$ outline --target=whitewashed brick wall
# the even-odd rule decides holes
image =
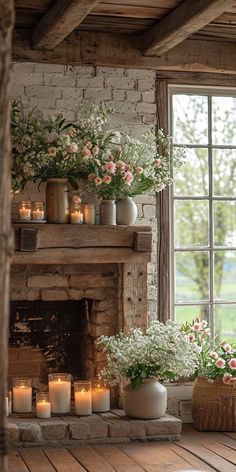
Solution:
[[[25,106],[29,108],[38,107],[46,116],[61,112],[69,119],[74,120],[86,104],[103,102],[108,107],[112,107],[115,111],[110,118],[110,126],[113,130],[122,131],[135,135],[140,134],[149,129],[154,129],[156,124],[155,81],[156,75],[155,71],[131,69],[94,67],[90,66],[67,66],[51,64],[15,63],[13,67],[12,84],[12,97],[20,97]],[[149,302],[148,309],[150,318],[156,318],[157,291],[156,280],[156,246],[157,242],[156,217],[156,202],[154,196],[146,195],[135,198],[138,206],[138,215],[137,224],[153,226],[153,249],[152,260],[148,268],[148,298]],[[33,200],[44,200],[44,185],[39,196],[37,187],[31,184],[26,189],[24,195],[17,196],[13,202],[29,198]]]

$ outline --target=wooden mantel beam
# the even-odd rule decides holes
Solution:
[[[143,54],[154,55],[162,55],[168,52],[187,38],[205,26],[220,15],[235,3],[233,0],[196,0],[192,1],[186,0],[182,3],[168,15],[143,35],[142,48]]]
[[[209,73],[236,74],[236,44],[228,42],[199,40],[190,39],[186,40],[163,57],[147,56],[143,56],[140,51],[140,38],[136,36],[132,36],[94,32],[83,32],[79,33],[75,31],[68,36],[65,40],[52,51],[32,50],[30,46],[30,35],[27,30],[16,31],[13,46],[13,60],[23,62],[42,62],[75,65],[90,65],[133,68],[154,69],[161,71],[207,72]]]
[[[32,34],[32,48],[39,49],[51,50],[57,45],[70,33],[78,26],[100,0],[58,0],[53,2],[51,7],[35,27]]]

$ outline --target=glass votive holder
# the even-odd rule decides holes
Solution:
[[[31,220],[31,202],[29,201],[23,201],[19,203],[19,219],[23,221],[26,221]]]
[[[33,202],[32,205],[32,219],[38,221],[44,220],[45,217],[44,204],[43,202]]]
[[[93,414],[92,413],[92,395],[91,382],[89,381],[78,381],[74,382],[74,387],[75,409],[75,413],[80,416]]]
[[[105,412],[110,410],[110,390],[107,386],[105,380],[96,379],[92,379],[92,411],[95,412]]]
[[[83,224],[84,221],[83,206],[80,201],[79,198],[77,202],[73,201],[71,202],[70,211],[70,220],[71,224]]]
[[[96,222],[96,216],[95,205],[93,204],[84,204],[84,222],[85,224],[94,225]]]
[[[39,418],[50,418],[51,416],[51,404],[49,400],[49,392],[38,392],[40,393],[36,393],[36,416]]]
[[[32,410],[32,390],[31,379],[27,379],[22,377],[18,377],[13,379],[13,411],[16,413],[30,413]]]
[[[66,373],[53,373],[48,375],[49,381],[49,396],[51,404],[51,412],[54,414],[65,414],[70,412],[71,408],[71,375]]]

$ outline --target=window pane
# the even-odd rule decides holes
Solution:
[[[230,201],[227,202],[223,201],[216,201],[213,203],[214,221],[214,245],[219,246],[236,246],[236,201]]]
[[[214,256],[214,298],[220,300],[236,300],[236,251],[215,251]]]
[[[179,201],[175,201],[175,246],[178,247],[201,246],[208,246],[208,230],[209,206],[208,201],[197,201],[193,200],[181,201],[177,200]]]
[[[209,321],[209,306],[207,305],[193,305],[191,306],[176,306],[175,309],[175,317],[178,322],[182,323],[186,322],[190,322],[190,323],[197,318],[200,320],[204,320]]]
[[[176,174],[174,181],[174,189],[175,195],[181,195],[204,196],[209,194],[209,188],[208,165],[208,150],[201,148],[194,149],[186,148],[186,162],[180,170]]]
[[[213,187],[215,196],[227,196],[236,197],[236,150],[218,149],[213,149]]]
[[[215,305],[215,316],[216,330],[216,334],[220,334],[220,336],[230,342],[236,342],[236,305],[229,305],[223,304],[221,305]]]
[[[213,144],[224,145],[236,145],[236,135],[235,131],[236,125],[236,97],[212,97],[212,134]]]
[[[208,120],[207,116],[208,112],[208,100],[206,96],[182,95],[173,95],[173,135],[174,143],[181,144],[208,144]]]
[[[176,301],[180,302],[189,301],[204,301],[209,300],[209,255],[207,251],[195,251],[193,252],[187,251],[185,252],[176,252],[175,257],[175,275]]]

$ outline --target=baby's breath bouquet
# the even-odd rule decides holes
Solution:
[[[198,360],[197,352],[194,344],[190,343],[187,335],[181,330],[181,326],[176,322],[169,320],[164,324],[158,321],[152,321],[144,334],[141,329],[137,328],[132,329],[128,334],[124,333],[109,337],[105,336],[101,336],[98,341],[98,345],[103,347],[105,353],[107,358],[107,366],[100,372],[100,376],[105,378],[109,381],[110,385],[116,385],[125,377],[130,380],[133,388],[142,384],[143,380],[147,378],[155,378],[171,380],[189,376],[194,373],[197,366]]]

